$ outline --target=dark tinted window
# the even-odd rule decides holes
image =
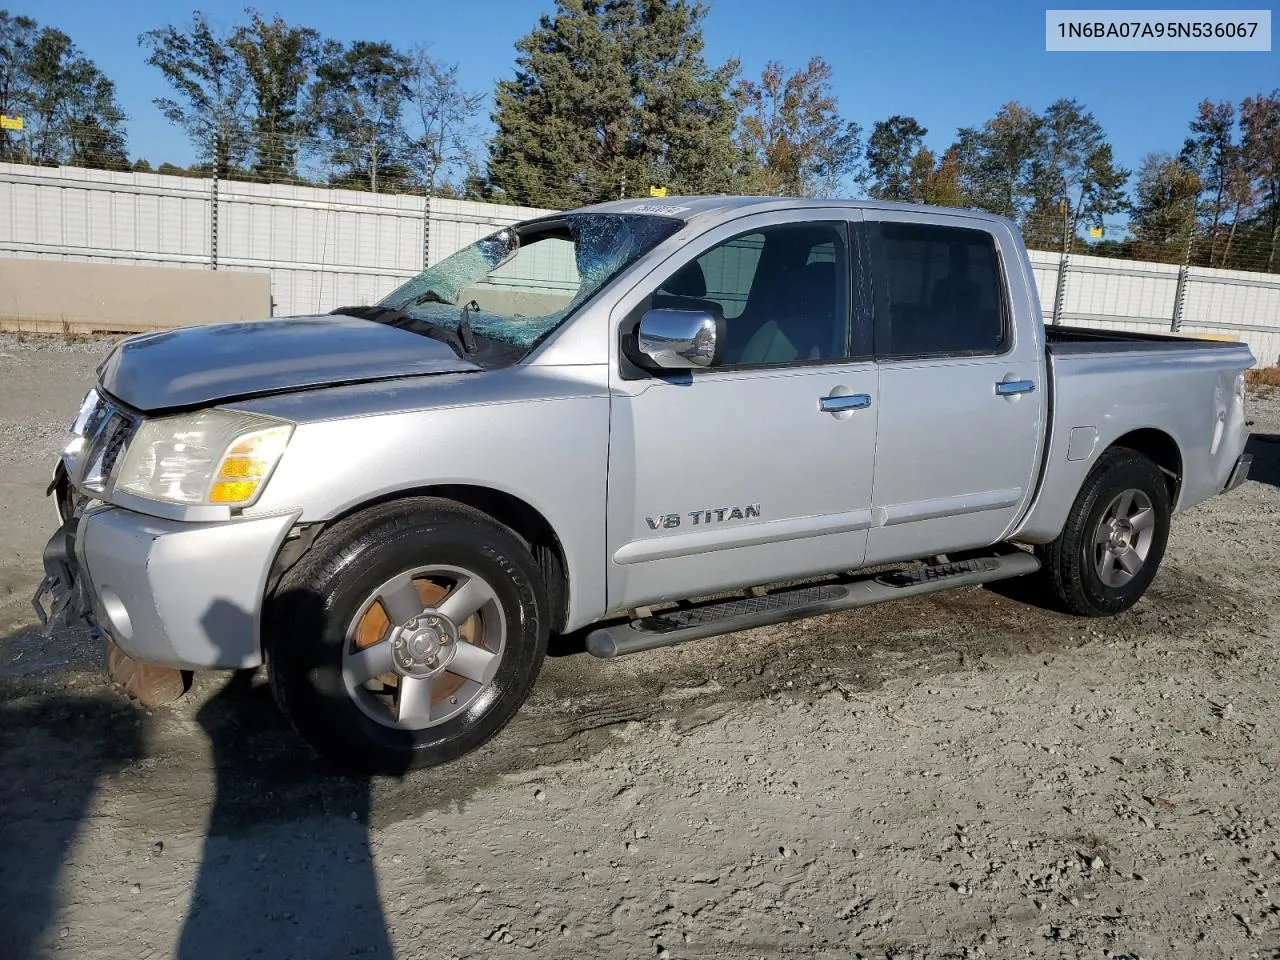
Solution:
[[[898,356],[943,353],[997,353],[1005,344],[1005,328],[998,260],[993,239],[986,231],[938,226],[882,222],[879,227],[883,258],[884,289],[877,298],[877,354]]]
[[[726,318],[725,366],[748,366],[843,358],[847,355],[848,273],[843,225],[816,223],[771,227],[731,239],[715,247],[668,278],[655,293],[653,306],[689,309],[712,309]]]

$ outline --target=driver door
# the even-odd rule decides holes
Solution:
[[[847,210],[767,215],[741,219],[713,231],[664,263],[640,287],[640,301],[625,299],[619,306],[619,339],[630,332],[649,306],[723,313],[726,336],[720,365],[684,372],[647,373],[621,361],[613,371],[607,531],[609,605],[613,610],[854,567],[863,562],[870,523],[878,392],[867,311],[855,308],[856,252],[850,247]]]

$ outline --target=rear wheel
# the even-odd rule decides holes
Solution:
[[[1158,570],[1167,542],[1171,516],[1170,493],[1163,473],[1149,458],[1131,449],[1115,448],[1104,453],[1086,479],[1058,539],[1038,549],[1043,565],[1042,574],[1055,600],[1070,613],[1087,616],[1114,615],[1128,609],[1142,597]]]
[[[533,559],[517,536],[481,513],[446,501],[423,498],[380,506],[341,523],[321,535],[306,556],[285,575],[270,605],[265,642],[272,685],[281,708],[314,749],[344,766],[371,772],[391,773],[443,763],[477,747],[500,729],[524,701],[539,671],[547,640],[547,599]]]

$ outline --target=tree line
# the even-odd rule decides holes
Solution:
[[[514,76],[500,81],[492,95],[462,88],[456,66],[434,59],[424,45],[406,49],[374,40],[342,43],[250,8],[236,27],[219,31],[204,14],[141,34],[139,45],[168,88],[154,103],[189,136],[199,160],[186,170],[166,164],[160,170],[279,182],[319,183],[378,192],[420,192],[558,208],[647,193],[654,185],[676,193],[741,193],[793,196],[840,195],[983,209],[1016,219],[1033,248],[1280,271],[1280,89],[1232,102],[1201,102],[1180,150],[1148,154],[1136,173],[1117,165],[1103,127],[1083,103],[1064,97],[1039,110],[1011,101],[983,124],[959,129],[948,148],[936,151],[924,144],[930,132],[917,118],[897,114],[866,129],[846,116],[834,91],[832,67],[819,56],[795,68],[771,61],[758,78],[743,77],[739,62],[708,63],[704,48],[705,5],[698,0],[561,0],[517,43]],[[0,130],[0,159],[127,169],[123,116],[112,83],[59,31],[0,10],[0,112],[27,117],[24,131]],[[1095,239],[1105,222],[1123,216],[1129,223],[1124,239]],[[486,107],[492,127],[487,143],[481,129]]]
[[[125,115],[117,103],[114,84],[78,49],[67,34],[54,28],[41,27],[34,19],[0,10],[0,115],[23,120],[21,132],[0,124],[0,159],[47,165],[70,165],[112,169],[127,169]]]

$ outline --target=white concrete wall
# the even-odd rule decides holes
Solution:
[[[340,305],[373,301],[419,271],[422,265],[423,198],[403,195],[378,195],[346,190],[222,181],[219,188],[218,266],[270,273],[275,315],[323,312]],[[210,180],[196,178],[0,164],[0,257],[35,257],[208,269],[210,259]],[[1069,324],[1148,332],[1171,331],[1179,268],[1171,265],[1073,255],[1068,269],[1061,322]],[[1262,365],[1280,363],[1280,275],[1194,268],[1189,271],[1180,332],[1233,336],[1250,344]],[[437,199],[432,202],[430,249],[433,263],[498,227],[546,212],[529,208]],[[1052,316],[1060,255],[1032,250],[1033,268],[1046,318]]]
[[[1060,322],[1068,325],[1160,333],[1172,332],[1175,300],[1180,268],[1174,265],[1075,255],[1070,256]],[[1280,275],[1193,267],[1188,272],[1181,322],[1177,332],[1190,336],[1201,334],[1233,337],[1250,345],[1261,366],[1280,364]],[[1030,255],[1046,320],[1051,319],[1061,256],[1055,253],[1032,251]]]
[[[422,269],[424,198],[344,190],[223,181],[219,182],[218,263],[220,268],[270,272],[275,315],[312,313],[377,299]],[[210,202],[212,182],[208,179],[91,170],[0,164],[0,257],[50,258],[208,269],[210,261]],[[433,263],[503,225],[546,212],[529,208],[437,199],[433,200],[430,250]]]

